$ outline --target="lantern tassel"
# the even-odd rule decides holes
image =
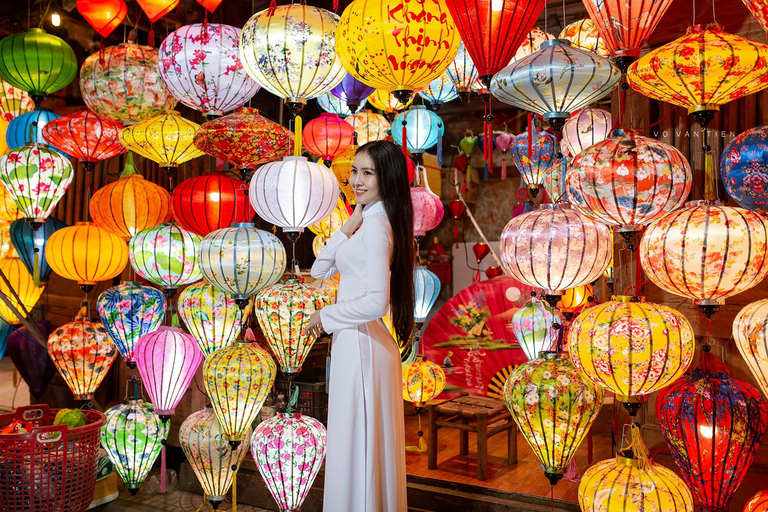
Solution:
[[[148,46],[153,47],[154,47],[154,42],[155,36],[153,27],[151,26],[150,30],[148,34]]]
[[[160,490],[162,494],[166,494],[167,489],[166,488],[166,474],[167,470],[166,465],[166,444],[163,440],[161,452],[160,485],[161,489]]]
[[[532,155],[532,142],[533,122],[533,118],[531,113],[528,114],[527,146],[527,150],[528,158],[530,159]]]
[[[123,170],[119,176],[121,178],[132,175],[136,174],[136,170],[134,165],[134,161],[133,152],[129,151],[126,156],[126,158]]]
[[[442,167],[443,153],[443,142],[442,123],[438,123],[438,131],[437,154],[437,163],[438,167]]]
[[[407,121],[405,120],[405,116],[403,117],[402,126],[402,148],[404,156],[407,157]]]
[[[34,251],[33,270],[33,282],[35,287],[39,287],[40,283],[40,259],[39,249],[35,247]]]
[[[237,500],[236,496],[237,476],[237,471],[236,469],[233,473],[232,494],[232,512],[237,512]]]
[[[301,156],[302,150],[302,119],[300,115],[296,115],[295,118],[294,132],[295,136],[294,141],[294,156]]]
[[[711,150],[706,141],[706,129],[703,130],[704,144],[703,148],[704,152],[705,182],[705,200],[710,201],[717,201],[715,168],[714,159],[714,154]]]
[[[489,181],[489,166],[487,162],[484,167],[484,180],[485,182]]]
[[[507,162],[505,156],[505,155],[502,156],[501,169],[501,180],[505,180],[507,176]]]

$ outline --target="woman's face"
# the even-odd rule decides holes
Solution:
[[[360,152],[355,157],[350,174],[349,183],[355,194],[357,204],[367,205],[381,198],[377,173],[372,160],[368,154],[364,152]]]

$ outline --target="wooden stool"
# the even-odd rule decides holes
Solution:
[[[508,464],[517,464],[517,427],[503,401],[488,398],[468,396],[465,392],[460,396],[440,404],[428,404],[429,418],[428,469],[437,469],[438,429],[443,427],[460,429],[460,455],[468,455],[469,432],[477,432],[477,478],[482,481],[487,480],[487,439],[500,432],[507,431],[508,437]]]

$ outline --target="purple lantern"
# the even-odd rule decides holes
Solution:
[[[375,89],[364,84],[357,80],[352,75],[347,74],[341,82],[336,87],[331,90],[331,94],[347,104],[352,113],[356,113],[358,109],[373,92]]]
[[[7,341],[7,352],[21,376],[27,384],[33,396],[37,399],[41,397],[51,379],[57,372],[56,367],[49,356],[47,348],[38,343],[27,334],[26,329],[22,327],[9,335]],[[46,340],[56,328],[52,323],[45,321],[37,321],[36,323]]]
[[[193,337],[174,327],[161,326],[158,330],[141,337],[137,343],[134,356],[144,386],[148,393],[158,415],[163,422],[167,422],[181,398],[186,391],[203,359],[203,355]]]

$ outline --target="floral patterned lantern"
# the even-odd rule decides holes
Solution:
[[[530,360],[535,359],[540,352],[552,350],[560,330],[554,325],[562,325],[563,321],[557,310],[552,308],[540,301],[531,300],[512,315],[511,326],[512,331],[526,356]]]
[[[587,18],[569,24],[563,28],[557,39],[562,39],[570,41],[573,47],[587,51],[596,53],[603,57],[610,57],[611,53],[606,47],[605,43],[592,20]]]
[[[131,368],[135,368],[134,352],[138,340],[143,336],[157,330],[163,319],[166,309],[166,301],[164,296],[160,291],[136,282],[124,281],[118,285],[109,288],[100,295],[97,302],[99,316],[112,341],[127,364]]]
[[[285,250],[279,239],[272,233],[257,229],[250,223],[235,223],[232,227],[215,231],[204,237],[199,246],[199,267],[206,281],[217,288],[230,294],[241,309],[244,309],[253,295],[260,290],[277,282],[285,272],[286,258]]]
[[[549,40],[555,39],[555,36],[547,32],[543,31],[537,27],[533,27],[521,44],[512,58],[509,63],[510,65],[515,62],[521,60],[537,51],[542,43]]]
[[[77,0],[76,6],[78,11],[94,30],[106,39],[122,22],[125,18],[127,14],[127,6],[123,0]]]
[[[67,226],[66,224],[50,216],[39,229],[35,230],[29,223],[22,219],[14,221],[10,227],[10,239],[16,252],[33,278],[36,287],[46,282],[52,271],[45,257],[47,242],[53,233]]]
[[[117,355],[116,347],[111,341],[107,332],[101,322],[92,322],[83,318],[79,318],[58,328],[48,337],[48,353],[62,376],[73,393],[76,400],[91,401],[96,390],[103,380]]]
[[[30,111],[34,110],[35,106],[28,93],[21,88],[12,85],[0,79],[0,119],[9,122],[18,116]]]
[[[568,333],[569,349],[574,365],[590,380],[614,393],[634,415],[644,397],[667,386],[682,376],[691,363],[695,349],[694,331],[685,316],[674,309],[658,304],[643,302],[632,302],[632,296],[614,296],[612,300],[585,310],[573,322]]]
[[[352,110],[347,106],[343,99],[334,96],[332,92],[328,92],[317,97],[317,102],[321,109],[326,112],[346,117],[353,114]]]
[[[215,509],[226,499],[226,495],[233,483],[234,468],[238,468],[244,460],[248,451],[248,444],[243,444],[232,450],[227,443],[223,430],[211,407],[208,406],[204,409],[196,412],[187,417],[181,425],[179,431],[179,442],[189,463],[203,489],[205,496]],[[250,438],[251,433],[249,429],[246,433],[246,438]]]
[[[276,366],[270,355],[254,343],[235,342],[237,343],[219,349],[207,357],[203,365],[203,375],[204,385],[216,415],[231,446],[235,449],[243,441],[273,385],[276,373]]]
[[[528,151],[528,130],[514,137],[510,152],[512,158],[532,196],[536,197],[540,188],[544,183],[544,176],[551,170],[560,168],[555,152],[556,137],[544,131],[540,132],[533,127],[529,126],[529,130],[533,129],[535,133],[531,138],[531,152]],[[556,196],[552,200],[557,200]]]
[[[433,111],[437,111],[443,104],[454,100],[459,97],[456,89],[447,71],[419,91],[419,95],[425,100],[429,102]]]
[[[35,286],[32,276],[28,272],[20,258],[11,256],[6,256],[0,262],[0,270],[8,279],[10,286],[3,280],[0,280],[0,293],[5,295],[19,312],[23,315],[25,310],[31,313],[33,307],[38,301],[44,290],[44,286]],[[6,321],[11,324],[18,324],[22,322],[13,311],[3,301],[0,305],[0,316]],[[14,293],[19,296],[20,302],[16,298]]]
[[[763,217],[750,211],[739,208],[719,206],[702,201],[689,203],[686,207],[657,220],[647,227],[640,242],[640,257],[643,270],[648,278],[659,287],[673,294],[690,298],[709,315],[714,314],[724,299],[753,287],[762,281],[768,273],[768,228]]]
[[[118,123],[101,118],[87,110],[82,110],[75,113],[63,116],[48,122],[42,130],[42,135],[47,143],[59,150],[79,160],[87,171],[92,171],[96,162],[108,159],[126,152],[128,150],[119,142],[119,135],[122,125]]]
[[[441,288],[441,283],[438,277],[426,267],[421,265],[416,265],[413,276],[415,300],[414,318],[418,331],[425,321],[430,311],[438,298]]]
[[[8,123],[5,135],[5,141],[6,145],[9,149],[20,148],[26,144],[35,143],[43,145],[49,144],[43,135],[44,128],[52,121],[61,117],[46,109],[37,109],[16,117]],[[48,147],[48,149],[53,149],[67,158],[70,156],[65,152],[55,147]]]
[[[430,190],[428,184],[424,186],[413,187],[410,189],[413,208],[414,226],[414,235],[419,241],[427,234],[425,233],[436,228],[442,221],[444,213],[444,207],[439,197]]]
[[[611,262],[613,249],[610,231],[606,226],[590,219],[565,204],[541,205],[540,209],[517,216],[508,223],[502,232],[500,245],[501,261],[507,272],[521,282],[546,291],[548,301],[554,296],[562,295],[563,290],[590,283],[600,277]]]
[[[204,22],[200,24],[186,25],[173,32],[164,40],[159,49],[159,72],[166,87],[181,103],[208,116],[217,116],[241,106],[250,100],[259,90],[259,86],[244,71],[238,52],[238,45],[241,34],[241,29],[229,25]]]
[[[120,133],[120,140],[125,147],[157,163],[165,170],[170,173],[180,164],[203,155],[202,151],[196,148],[193,142],[193,137],[200,126],[181,117],[177,111],[167,111],[155,116],[144,120],[132,126],[123,129]]]
[[[419,162],[421,155],[429,149],[437,145],[438,164],[441,164],[442,156],[442,137],[445,131],[445,127],[440,117],[432,111],[426,109],[425,105],[415,105],[402,113],[397,115],[393,122],[395,128],[392,132],[393,141],[397,144],[407,148]]]
[[[84,222],[78,222],[75,226],[65,227],[53,233],[48,239],[46,246],[45,258],[52,270],[57,274],[67,279],[77,281],[81,289],[87,293],[99,282],[108,280],[120,275],[128,261],[128,251],[124,241],[115,235],[92,223]]]
[[[110,460],[131,494],[135,495],[157,459],[170,430],[170,424],[161,422],[152,405],[140,399],[134,399],[122,404],[116,405],[105,412],[106,421],[101,431],[101,442],[105,449]]]
[[[335,232],[339,230],[350,216],[350,213],[346,201],[340,197],[337,202],[336,206],[329,216],[315,224],[309,226],[309,230],[327,239],[331,237]]]
[[[418,411],[429,401],[437,397],[443,390],[445,386],[445,374],[442,368],[436,364],[429,361],[422,355],[417,355],[414,361],[403,366],[403,399],[413,403]]]
[[[169,221],[171,216],[171,196],[164,188],[144,179],[141,175],[137,173],[133,164],[133,153],[128,153],[125,167],[118,180],[99,188],[92,196],[89,206],[89,212],[95,224],[124,239],[128,240],[142,230],[154,227],[161,223]]]
[[[143,383],[161,420],[167,422],[184,394],[188,389],[203,358],[203,355],[192,336],[175,327],[160,326],[159,329],[142,336],[136,344],[135,353],[136,364]]]
[[[462,41],[455,57],[448,67],[447,72],[456,89],[458,95],[461,97],[462,101],[467,101],[471,92],[478,92],[483,88],[483,84],[479,80],[478,72],[469,53],[466,49]]]
[[[563,141],[569,152],[572,157],[576,156],[586,149],[604,140],[610,135],[613,122],[610,112],[603,109],[592,107],[586,107],[567,120],[563,128]]]
[[[242,181],[220,172],[210,172],[183,181],[174,187],[172,198],[174,220],[182,227],[201,236],[205,236],[218,229],[227,228],[236,223],[249,222],[255,213],[247,197],[247,185]]]
[[[733,338],[750,371],[765,395],[768,396],[768,298],[746,305],[738,314],[733,324]]]
[[[172,224],[161,224],[155,227],[143,230],[130,239],[129,250],[131,265],[138,275],[147,280],[162,287],[166,293],[172,295],[179,286],[196,282],[202,278],[202,273],[198,266],[198,249],[202,240],[200,236]]]
[[[305,332],[305,328],[312,314],[330,303],[328,297],[320,290],[292,279],[282,283],[264,288],[256,295],[254,313],[271,348],[277,359],[283,373],[290,376],[300,372],[304,361],[316,339]]]
[[[375,89],[364,84],[348,73],[338,85],[331,90],[331,94],[346,104],[351,113],[355,113]]]
[[[103,118],[129,125],[159,114],[174,107],[177,101],[166,88],[160,76],[158,57],[158,50],[149,46],[142,46],[131,43],[125,43],[100,50],[86,58],[80,70],[80,84],[81,94],[89,110]]]
[[[355,130],[350,124],[340,118],[337,114],[322,113],[320,117],[312,120],[307,123],[302,133],[303,144],[309,152],[322,158],[326,166],[330,166],[332,161],[354,143]]]
[[[744,512],[764,512],[768,511],[768,490],[763,490],[755,494],[747,503],[744,508]]]
[[[727,366],[709,352],[709,347],[705,347],[702,357],[702,368],[694,370],[693,374],[682,378],[660,392],[656,401],[656,414],[662,433],[687,485],[692,491],[695,504],[704,511],[729,511],[730,501],[746,474],[768,425],[768,402],[761,397],[758,390],[745,382],[733,379]]]
[[[538,357],[519,366],[511,373],[504,386],[504,400],[524,437],[543,466],[545,475],[553,486],[562,477],[575,453],[601,409],[604,397],[603,389],[578,374],[567,353],[542,352]]]
[[[393,114],[396,112],[401,111],[407,108],[412,104],[413,98],[409,98],[406,102],[401,102],[392,91],[381,89],[376,89],[368,98],[368,103],[375,108],[380,110],[388,114]],[[358,143],[363,144],[359,140]]]
[[[721,159],[721,170],[723,183],[729,195],[742,207],[754,211],[768,211],[768,126],[759,126],[748,130],[740,134],[728,143],[723,152]]]
[[[250,308],[240,309],[234,300],[226,293],[205,282],[199,282],[185,288],[179,296],[178,301],[179,314],[190,332],[194,337],[200,349],[206,357],[218,349],[232,344],[237,338],[248,316]]]
[[[389,135],[390,125],[386,118],[369,110],[361,110],[360,112],[345,118],[345,121],[354,127],[357,137],[357,144],[362,145],[372,141],[383,140]]]
[[[278,413],[276,416],[265,421],[256,428],[251,439],[251,452],[261,475],[280,510],[295,511],[300,509],[316,477],[325,457],[326,439],[326,429],[317,419],[297,413]]]

